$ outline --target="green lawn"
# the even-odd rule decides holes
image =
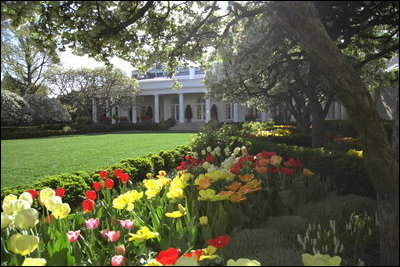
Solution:
[[[182,144],[188,144],[191,139],[195,134],[191,133],[127,133],[123,134],[112,134],[84,135],[15,140],[1,140],[1,187],[6,187],[25,184],[31,184],[46,175],[51,175],[83,170],[88,171],[110,166],[117,163],[124,158],[137,157],[153,152],[157,152],[161,150],[172,149]]]

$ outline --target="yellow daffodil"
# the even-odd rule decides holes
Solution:
[[[342,258],[338,256],[331,257],[330,255],[326,255],[318,254],[313,255],[306,253],[302,255],[302,261],[304,266],[340,266]]]
[[[45,266],[47,262],[46,259],[42,258],[26,258],[22,264],[22,266]]]
[[[30,208],[31,206],[30,202],[25,200],[19,199],[15,199],[5,202],[3,202],[2,208],[5,213],[9,215],[15,215],[19,213],[21,211]]]
[[[71,211],[71,209],[68,203],[62,203],[64,204],[59,204],[54,210],[52,213],[55,218],[58,219],[63,219],[67,217]]]
[[[159,233],[155,232],[151,232],[148,227],[144,226],[143,226],[135,233],[137,234],[133,234],[129,233],[130,236],[129,241],[142,242],[145,240],[155,238],[159,236]]]
[[[245,258],[241,258],[237,260],[236,261],[232,259],[231,259],[227,261],[227,266],[261,266],[260,262],[259,262],[256,260],[252,260]]]
[[[31,208],[20,211],[17,215],[16,214],[14,221],[16,226],[21,229],[27,229],[35,226],[38,222],[38,218],[39,214],[37,210],[32,208]]]
[[[13,223],[13,216],[6,214],[8,213],[2,212],[1,213],[1,229],[8,227],[9,225]]]
[[[22,235],[18,233],[12,235],[9,239],[8,245],[9,250],[13,252],[14,253],[24,256],[32,252],[37,248],[39,243],[39,239],[37,236],[29,235]]]

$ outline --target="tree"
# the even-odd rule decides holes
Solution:
[[[46,88],[43,84],[46,70],[55,61],[47,53],[33,45],[32,40],[29,34],[29,26],[23,26],[16,29],[10,26],[8,26],[4,31],[4,36],[2,28],[2,70],[5,74],[5,78],[8,83],[6,85],[8,90],[10,90],[21,96],[25,95],[27,93],[31,94],[36,93],[46,94]]]
[[[29,105],[25,99],[14,93],[1,89],[1,126],[13,126],[30,125],[32,122],[31,109]]]
[[[191,123],[191,119],[193,118],[193,115],[192,110],[190,105],[187,105],[185,111],[185,117],[189,123],[190,121]]]

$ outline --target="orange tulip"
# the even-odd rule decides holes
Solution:
[[[247,199],[246,196],[236,193],[235,193],[231,195],[229,199],[232,202],[239,202]]]
[[[304,168],[303,171],[303,175],[309,177],[314,175],[316,174],[311,171],[311,170]]]
[[[234,191],[238,190],[241,186],[242,184],[239,182],[234,182],[229,186],[225,186],[226,189]]]
[[[255,166],[255,170],[260,174],[264,174],[268,172],[266,171],[268,171],[266,167]]]
[[[203,190],[208,188],[211,184],[211,179],[208,177],[204,177],[200,179],[199,178],[198,185],[197,189],[199,190]]]
[[[247,174],[245,175],[239,175],[239,179],[243,182],[248,182],[254,179],[254,174]]]

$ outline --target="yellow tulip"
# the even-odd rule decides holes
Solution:
[[[15,253],[24,256],[32,252],[37,248],[39,243],[39,239],[37,236],[29,235],[22,235],[18,233],[15,234],[14,234],[9,238],[8,245],[9,250]]]
[[[42,258],[26,258],[22,264],[22,266],[45,266],[47,262],[46,259]]]
[[[213,260],[214,259],[218,257],[218,255],[214,255],[217,250],[217,248],[213,246],[209,246],[206,248],[201,250],[203,251],[203,252],[199,259],[199,261],[201,261],[207,259]]]
[[[151,232],[149,228],[145,226],[143,226],[135,233],[137,234],[133,234],[129,233],[130,236],[129,241],[142,242],[145,240],[155,238],[159,236],[159,233],[155,232]]]
[[[66,218],[69,214],[71,210],[71,209],[68,203],[63,203],[65,204],[60,204],[56,207],[52,213],[56,219],[62,219]]]
[[[8,227],[9,225],[13,223],[13,216],[11,216],[4,212],[1,212],[1,229]]]
[[[304,266],[340,266],[342,258],[338,256],[331,257],[330,255],[317,254],[313,255],[306,253],[302,255],[302,261]]]
[[[20,211],[17,215],[16,214],[14,221],[16,226],[21,229],[27,229],[35,226],[38,222],[38,218],[39,214],[37,210],[32,208],[31,208]]]
[[[201,216],[199,219],[201,225],[207,225],[208,223],[208,217],[206,216]]]
[[[52,196],[48,198],[43,202],[45,206],[49,211],[53,211],[57,208],[59,204],[62,204],[62,198],[58,196]]]
[[[184,196],[183,190],[180,188],[170,188],[169,192],[166,194],[169,199],[176,199],[183,198]]]
[[[142,265],[145,266],[163,266],[163,264],[162,264],[155,259],[149,259],[146,264]]]
[[[245,258],[241,258],[235,261],[232,259],[228,260],[227,262],[227,266],[261,266],[260,262],[259,262],[256,260],[252,260]]]
[[[184,214],[179,211],[174,211],[170,213],[165,213],[166,216],[172,218],[178,218],[183,216]]]
[[[30,208],[31,206],[30,202],[20,199],[15,199],[3,203],[2,207],[4,212],[9,215],[15,215],[21,211],[22,210],[24,210]]]
[[[18,199],[18,197],[16,195],[10,194],[6,196],[3,201],[3,204],[9,201]]]
[[[19,199],[25,200],[29,202],[30,202],[31,206],[33,202],[33,200],[32,196],[29,192],[26,192],[22,193],[19,197]]]
[[[42,189],[39,194],[39,201],[44,204],[44,201],[49,198],[53,196],[55,196],[55,191],[53,189],[49,188],[44,188],[46,189]]]

